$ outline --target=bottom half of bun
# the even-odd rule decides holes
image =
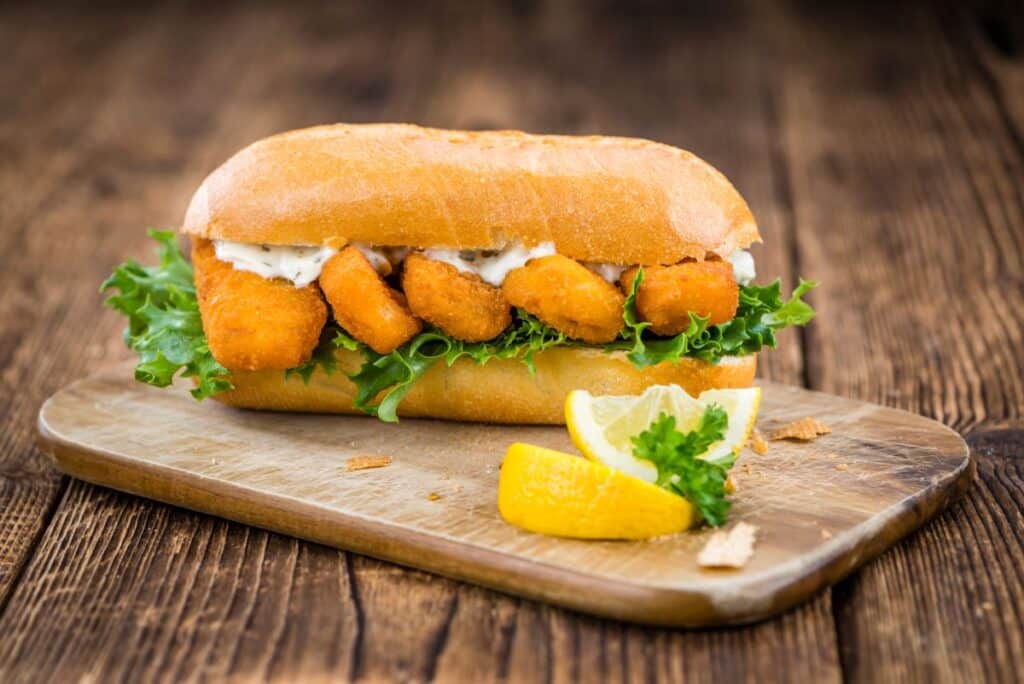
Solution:
[[[482,365],[464,357],[449,367],[439,361],[416,382],[398,407],[399,416],[497,423],[528,424],[564,424],[564,402],[570,390],[583,389],[597,395],[637,395],[650,385],[677,384],[694,396],[707,389],[750,387],[756,371],[756,355],[723,358],[717,365],[689,358],[638,369],[621,352],[607,353],[595,349],[569,348],[552,349],[536,354],[534,375],[519,360],[494,360]],[[282,371],[241,372],[232,375],[233,390],[213,396],[230,406],[263,410],[351,414],[362,413],[353,406],[355,387],[345,374],[356,372],[364,360],[360,353],[340,350],[337,354],[339,371],[328,376],[319,368],[307,383],[295,375],[287,379]]]

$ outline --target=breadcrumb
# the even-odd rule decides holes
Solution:
[[[758,527],[741,521],[728,531],[718,531],[712,535],[698,555],[697,560],[699,566],[705,568],[742,568],[752,556]]]
[[[346,461],[345,468],[346,472],[385,467],[392,463],[392,458],[388,456],[376,455],[364,455],[350,458]]]
[[[809,416],[804,418],[794,421],[782,426],[771,433],[770,439],[774,441],[789,439],[794,439],[804,441],[811,441],[822,435],[831,433],[831,428]]]
[[[754,428],[751,433],[749,441],[749,446],[757,455],[765,455],[768,450],[768,445],[762,433],[756,428]]]

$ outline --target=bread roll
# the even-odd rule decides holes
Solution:
[[[710,364],[694,359],[682,359],[678,365],[667,362],[640,370],[633,366],[622,352],[606,353],[596,349],[563,347],[546,350],[535,356],[536,375],[531,376],[523,363],[517,360],[493,360],[482,366],[464,357],[449,368],[440,360],[416,382],[399,406],[398,412],[401,417],[424,417],[496,423],[539,424],[564,424],[564,400],[572,389],[583,389],[595,394],[639,394],[650,385],[675,383],[694,396],[707,389],[751,386],[756,368],[756,355],[723,358],[718,364]],[[286,380],[282,371],[234,373],[232,379],[235,389],[212,397],[222,403],[243,408],[299,412],[360,413],[351,405],[356,389],[344,374],[357,371],[363,362],[362,355],[340,349],[336,354],[340,371],[328,376],[319,368],[307,385],[296,375]]]
[[[558,253],[578,260],[618,264],[673,264],[687,257],[702,259],[709,253],[723,256],[760,240],[756,224],[743,198],[722,174],[694,154],[666,145],[633,138],[532,135],[519,132],[461,132],[394,124],[353,125],[340,124],[293,131],[261,140],[242,150],[206,178],[189,205],[182,231],[206,238],[250,243],[339,246],[351,240],[386,246],[497,249],[517,240],[529,245],[552,241]]]

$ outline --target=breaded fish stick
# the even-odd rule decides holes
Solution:
[[[402,287],[412,312],[454,338],[468,342],[486,341],[498,336],[511,322],[510,305],[499,288],[487,284],[474,274],[462,273],[452,265],[431,259],[419,254],[412,254],[405,259],[402,280]]]
[[[230,371],[284,370],[299,366],[310,358],[326,321],[327,310],[316,283],[299,289],[286,280],[265,278],[254,273],[237,270],[230,264],[217,259],[212,242],[194,237],[192,255],[198,300],[205,333],[213,357]]]
[[[509,273],[501,287],[506,298],[511,304],[524,310],[572,338],[595,344],[607,343],[615,339],[623,325],[622,312],[624,297],[615,287],[573,259],[560,255],[553,255],[529,261],[526,265]]]
[[[669,266],[644,266],[644,279],[639,288],[636,301],[637,311],[642,319],[651,323],[650,329],[658,335],[672,336],[680,333],[690,325],[690,311],[702,317],[710,316],[709,325],[726,322],[734,318],[738,305],[739,289],[730,262],[718,260],[688,261]],[[619,285],[628,293],[638,268],[631,268],[622,274]]]
[[[378,353],[383,354],[389,353],[416,335],[422,328],[422,324],[410,311],[401,293],[389,287],[361,252],[353,246],[345,248],[326,262],[320,274],[319,284],[331,306],[335,319],[343,329]]]

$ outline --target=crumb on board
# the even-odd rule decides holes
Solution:
[[[724,486],[726,493],[730,494],[734,494],[737,490],[737,486],[735,481],[730,474],[726,479]]]
[[[982,617],[985,612],[990,612],[994,610],[995,606],[993,602],[989,601],[984,601],[977,605],[974,612],[976,617]]]
[[[831,428],[812,417],[809,416],[786,424],[773,431],[769,438],[774,441],[788,439],[794,439],[804,441],[811,441],[822,435],[831,433]]]
[[[436,492],[430,492],[426,498],[430,501],[437,501],[443,498],[442,495]]]
[[[392,463],[392,458],[388,456],[376,455],[364,455],[357,456],[347,459],[345,466],[346,472],[385,467]]]
[[[751,449],[758,455],[765,455],[768,450],[768,445],[762,433],[756,428],[754,428],[751,433],[748,443]]]
[[[697,559],[698,565],[703,568],[742,568],[753,554],[757,530],[756,526],[741,521],[728,531],[718,531],[713,534],[699,553]]]
[[[835,465],[835,469],[837,470],[844,471],[848,470],[848,464],[844,463],[839,463]]]
[[[822,528],[821,531],[821,537],[824,541],[825,540],[831,539],[833,535],[829,530]]]

